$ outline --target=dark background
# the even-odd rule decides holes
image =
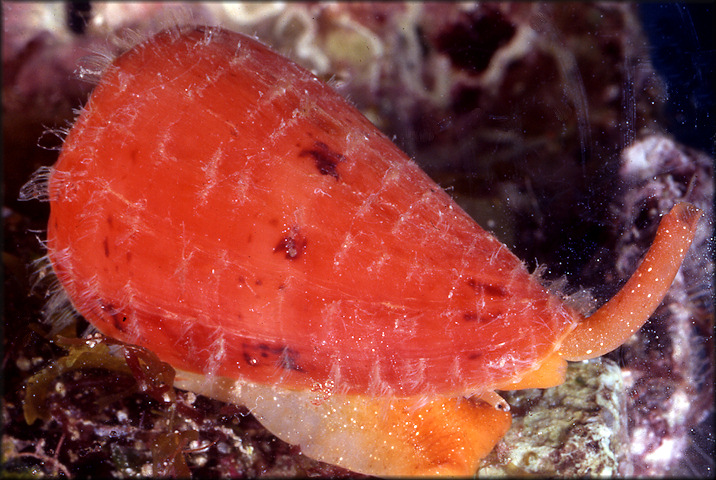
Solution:
[[[649,38],[651,55],[654,66],[661,74],[667,85],[668,94],[667,113],[667,127],[680,141],[715,156],[716,124],[714,85],[716,81],[716,48],[714,30],[716,19],[714,3],[646,3],[638,5],[644,28]]]

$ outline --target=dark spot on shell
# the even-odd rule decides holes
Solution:
[[[109,257],[109,242],[107,237],[105,237],[103,241],[104,253],[106,257]]]
[[[298,156],[312,156],[314,160],[316,167],[322,175],[328,175],[334,177],[338,182],[339,178],[339,175],[336,169],[338,164],[345,160],[345,156],[332,150],[328,145],[319,141],[315,141],[312,149],[305,149],[300,152]]]
[[[256,284],[254,285],[261,286],[263,283],[261,279],[256,279],[254,283]]]
[[[504,297],[508,295],[507,289],[501,286],[489,285],[485,285],[483,288],[484,292],[494,297]]]
[[[125,330],[125,326],[124,324],[128,318],[120,313],[122,312],[117,311],[113,304],[109,303],[101,303],[100,307],[105,313],[111,317],[114,327],[118,330],[124,332]]]
[[[476,351],[474,352],[470,352],[466,354],[466,358],[469,360],[478,360],[484,356],[484,353],[482,352]]]
[[[109,227],[113,227],[113,219],[112,215],[108,215],[107,218],[107,222],[109,226]]]
[[[121,319],[121,323],[119,320],[119,316],[113,316],[113,322],[116,329],[120,331],[124,331],[124,323],[127,319],[126,316],[122,316]]]
[[[126,257],[127,263],[131,262],[132,258],[132,253],[131,251],[127,251],[126,253]]]
[[[266,350],[267,345],[263,344],[256,345],[248,343],[242,343],[243,357],[249,365],[255,366],[260,364],[259,357],[267,358],[270,356]]]
[[[473,278],[469,278],[466,283],[470,287],[477,292],[488,295],[494,297],[504,297],[508,295],[507,289],[503,287],[498,285],[479,283]]]
[[[264,343],[254,344],[246,343],[242,343],[243,355],[244,360],[251,366],[266,365],[271,364],[286,370],[299,371],[303,371],[298,362],[298,352],[286,346],[274,346]]]
[[[304,370],[299,366],[297,361],[299,353],[287,347],[283,349],[283,350],[280,356],[279,366],[286,370],[299,371],[299,372]]]
[[[299,229],[294,227],[287,235],[280,239],[274,249],[274,253],[285,253],[285,257],[290,260],[295,260],[305,251],[307,242],[304,236],[300,233]]]
[[[273,347],[265,343],[261,343],[257,345],[259,346],[258,347],[261,352],[261,356],[267,359],[269,354],[278,355],[283,351],[283,347]]]
[[[495,319],[499,314],[492,312],[482,312],[478,313],[473,311],[468,311],[463,314],[463,319],[468,322],[476,322],[481,324],[485,324],[489,323]]]

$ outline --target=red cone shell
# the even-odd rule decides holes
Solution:
[[[213,28],[165,31],[118,57],[106,71],[68,137],[50,181],[51,215],[48,234],[49,257],[59,278],[78,311],[105,334],[149,348],[178,369],[301,388],[333,381],[338,392],[403,394],[476,392],[518,375],[548,356],[575,321],[574,313],[544,291],[509,250],[481,228],[424,173],[352,106],[310,73],[245,36]]]

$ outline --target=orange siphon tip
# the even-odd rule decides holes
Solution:
[[[585,360],[601,356],[617,348],[622,344],[646,322],[662,301],[670,287],[694,238],[698,221],[703,212],[692,204],[681,202],[674,206],[670,212],[662,218],[653,243],[642,262],[624,286],[615,296],[592,315],[580,323],[565,339],[559,351],[565,360],[574,361]]]

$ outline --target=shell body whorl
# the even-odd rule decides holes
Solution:
[[[146,347],[180,370],[302,389],[331,381],[341,393],[411,396],[426,394],[452,395],[483,391],[522,375],[551,354],[575,323],[578,315],[542,288],[510,250],[476,224],[452,199],[352,106],[314,76],[248,37],[219,29],[198,28],[160,33],[117,58],[108,68],[69,135],[50,181],[51,215],[48,228],[48,253],[54,269],[77,310],[105,334]]]

